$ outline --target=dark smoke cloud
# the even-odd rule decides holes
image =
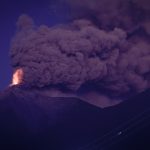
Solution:
[[[147,31],[145,32],[149,32],[150,28],[145,24],[149,24],[150,16],[150,1],[148,0],[81,0],[66,0],[70,5],[71,6],[72,14],[74,18],[87,18],[91,20],[101,28],[108,30],[112,30],[115,26],[116,27],[122,28],[129,32],[131,32],[135,30],[140,27],[145,28],[143,29]]]
[[[48,27],[44,25],[36,27],[32,19],[25,15],[21,15],[17,23],[18,29],[12,43],[10,53],[13,69],[22,68],[24,72],[24,76],[23,83],[30,86],[37,87],[45,87],[51,85],[61,85],[75,92],[79,91],[81,87],[89,83],[95,85],[99,89],[106,89],[118,95],[126,93],[134,90],[134,91],[138,92],[150,87],[150,45],[148,41],[135,34],[131,39],[128,38],[127,31],[123,28],[114,27],[113,30],[108,31],[102,28],[97,27],[92,20],[83,19],[79,20],[75,20],[70,24],[53,27]],[[84,0],[86,6],[92,6],[94,9],[98,7],[91,2]],[[147,38],[145,34],[143,35]]]

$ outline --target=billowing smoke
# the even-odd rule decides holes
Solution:
[[[74,10],[78,9],[78,13],[74,13],[75,19],[70,23],[63,25],[53,27],[49,27],[45,25],[38,27],[36,26],[31,18],[25,15],[20,16],[17,23],[18,29],[16,34],[13,39],[10,53],[13,69],[21,68],[24,72],[23,84],[40,88],[50,86],[56,86],[60,85],[74,92],[78,92],[83,88],[95,86],[97,91],[108,91],[116,95],[120,95],[132,92],[138,92],[150,87],[150,43],[149,45],[150,37],[149,18],[148,13],[150,10],[150,6],[143,2],[134,0],[130,1],[118,0],[113,1],[109,0],[82,0],[82,2],[78,0],[71,0],[70,2]]]
[[[136,30],[141,27],[147,32],[149,32],[150,28],[149,26],[148,28],[148,24],[150,24],[150,1],[148,0],[81,0],[66,0],[70,5],[71,6],[72,14],[74,18],[86,18],[91,20],[101,28],[108,30],[112,29],[116,27],[122,28],[129,32],[134,32],[132,31]]]

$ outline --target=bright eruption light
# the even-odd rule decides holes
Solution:
[[[21,69],[17,69],[14,73],[13,75],[12,82],[11,86],[21,84],[23,79],[23,70]]]

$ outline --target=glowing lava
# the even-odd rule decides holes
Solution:
[[[12,82],[11,86],[21,84],[23,79],[23,70],[21,69],[17,69],[14,73],[13,75]]]

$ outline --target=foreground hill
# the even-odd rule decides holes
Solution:
[[[26,89],[19,87],[12,87],[0,94],[0,149],[7,150],[13,150],[11,149],[20,150],[77,150],[81,149],[86,150],[94,150],[107,149],[114,150],[137,149],[134,143],[139,141],[133,136],[140,137],[140,143],[144,144],[146,147],[150,145],[146,141],[147,137],[150,135],[145,133],[150,133],[150,126],[147,124],[150,123],[149,115],[150,103],[150,89],[149,89],[138,95],[118,105],[111,107],[105,108],[103,109],[87,103],[78,98],[68,97],[50,97],[44,96],[38,93],[33,90]],[[143,139],[145,140],[141,141],[141,135]],[[140,148],[141,144],[137,147]],[[148,126],[142,126],[143,124]]]

